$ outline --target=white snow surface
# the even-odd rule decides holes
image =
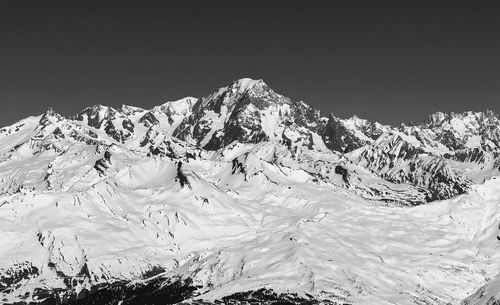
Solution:
[[[101,177],[90,167],[95,158],[84,158],[76,164],[91,171],[78,173],[68,167],[81,149],[61,156],[48,152],[29,160],[29,168],[7,163],[1,165],[2,178],[23,173],[25,189],[13,194],[2,194],[0,212],[0,267],[9,268],[15,262],[30,261],[41,270],[41,275],[30,280],[18,289],[1,297],[11,301],[38,286],[63,287],[47,263],[52,262],[66,275],[76,275],[85,262],[92,275],[92,284],[122,278],[134,279],[151,266],[163,266],[172,274],[191,278],[204,287],[199,297],[212,300],[237,292],[267,287],[279,292],[307,293],[323,298],[357,304],[441,304],[456,303],[470,295],[500,271],[500,251],[497,239],[500,210],[500,179],[494,178],[465,195],[453,199],[410,208],[377,205],[333,184],[313,183],[313,178],[304,170],[276,165],[265,161],[272,147],[250,148],[250,153],[242,159],[248,174],[232,174],[230,162],[221,159],[188,161],[183,166],[191,186],[182,188],[176,180],[176,162],[166,159],[145,159],[118,149],[112,154],[108,177]],[[51,192],[39,186],[44,173],[39,170],[49,161],[54,165],[53,184],[61,184],[61,190]],[[46,242],[40,242],[37,234],[42,234]]]

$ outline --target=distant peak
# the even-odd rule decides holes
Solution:
[[[200,103],[196,106],[194,110],[201,109],[208,107],[218,113],[220,112],[222,105],[225,105],[231,112],[240,101],[245,101],[240,105],[246,105],[247,103],[258,104],[258,108],[266,107],[266,105],[275,104],[290,104],[291,100],[277,93],[273,90],[261,79],[242,78],[233,82],[229,85],[220,88],[207,97],[202,98]]]
[[[50,117],[61,117],[61,115],[55,111],[50,107],[48,107],[46,111],[43,114],[43,116]]]
[[[447,118],[447,115],[445,113],[441,112],[437,112],[430,115],[424,120],[424,124],[433,125],[438,124],[443,121]]]
[[[100,104],[95,104],[95,105],[87,107],[82,111],[98,111],[103,110],[108,111],[113,108]]]
[[[168,101],[154,108],[161,107],[169,107],[180,104],[186,104],[191,105],[195,103],[199,99],[195,97],[188,96],[177,100]]]
[[[226,91],[229,91],[233,93],[242,93],[249,92],[254,93],[268,91],[272,91],[272,89],[261,79],[242,78],[233,82],[229,85],[225,87],[220,88],[218,92],[219,94]]]
[[[164,112],[170,115],[175,114],[185,114],[191,111],[192,108],[197,101],[199,99],[195,97],[184,97],[184,98],[177,100],[172,101],[168,101],[159,106],[154,107],[152,110],[155,111],[159,111]]]
[[[81,111],[80,116],[82,115],[86,115],[90,117],[100,117],[102,118],[111,116],[115,115],[118,111],[112,107],[99,104],[97,104],[86,108]]]
[[[249,78],[243,78],[236,80],[232,85],[232,87],[236,87],[242,90],[247,90],[252,88],[256,86],[263,87],[263,86],[267,86],[263,80],[261,79],[256,80]]]
[[[145,110],[139,107],[123,104],[122,104],[120,108],[120,109],[131,110]]]
[[[438,126],[442,124],[447,121],[454,119],[463,120],[474,120],[493,119],[498,118],[498,115],[494,112],[490,110],[483,111],[475,111],[453,112],[446,113],[442,112],[437,112],[428,116],[424,121],[424,124],[430,126]]]
[[[351,121],[356,124],[363,124],[367,122],[367,120],[359,117],[357,115],[353,114],[352,116],[345,120],[347,121]]]
[[[130,115],[135,113],[145,111],[142,108],[128,105],[122,104],[122,105],[118,110],[124,114],[126,115]]]
[[[39,122],[42,125],[47,125],[47,124],[59,121],[62,119],[62,116],[56,112],[50,107],[48,107],[46,111],[43,114]]]
[[[45,110],[44,115],[49,115],[47,116],[58,114],[51,108],[53,107],[48,107],[46,111]]]

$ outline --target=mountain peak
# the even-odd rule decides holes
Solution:
[[[226,86],[220,88],[210,96],[207,98],[213,97],[224,96],[222,97],[231,96],[239,98],[245,95],[245,94],[253,96],[261,96],[267,92],[272,92],[274,96],[276,93],[261,79],[256,80],[249,78],[242,78],[237,80]]]
[[[439,111],[430,115],[425,119],[423,123],[426,125],[434,125],[438,124],[443,121],[447,118],[447,114]]]
[[[428,116],[424,121],[424,125],[431,126],[441,126],[444,122],[454,120],[452,119],[465,120],[479,121],[488,120],[493,120],[498,119],[498,115],[494,112],[490,110],[483,111],[474,111],[454,112],[450,112],[446,113],[442,112],[437,112]]]
[[[100,128],[103,121],[107,120],[114,116],[118,111],[113,108],[108,106],[104,106],[100,104],[98,104],[86,108],[80,113],[77,119],[81,121],[86,120],[87,124],[92,127],[96,128]]]
[[[199,109],[212,110],[219,114],[223,106],[227,107],[228,113],[232,111],[236,105],[245,105],[250,103],[258,105],[258,108],[264,107],[270,104],[291,104],[290,99],[287,98],[275,92],[261,79],[257,80],[247,78],[243,78],[235,81],[229,85],[218,89],[218,90],[207,97],[201,99],[201,102],[195,108]]]
[[[63,117],[52,109],[51,107],[48,107],[46,111],[45,111],[40,119],[39,123],[42,125],[46,125],[52,122],[53,123],[62,120]]]
[[[145,111],[145,110],[139,107],[132,106],[123,104],[122,105],[118,110],[122,113],[126,115],[130,115],[138,112],[142,112]]]
[[[267,87],[267,84],[261,79],[256,80],[249,78],[241,78],[232,83],[231,88],[238,88],[239,90],[244,91],[251,89],[256,86],[260,88],[265,87],[263,86]]]

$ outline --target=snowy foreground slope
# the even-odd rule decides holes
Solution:
[[[146,110],[129,106],[116,109],[99,105],[85,109],[77,117],[65,118],[50,110],[40,116],[27,118],[0,131],[0,304],[170,304],[180,302],[199,304],[227,303],[312,304],[500,304],[500,120],[494,112],[436,113],[419,125],[393,127],[356,118],[343,119],[323,114],[302,102],[294,102],[274,92],[263,82],[243,78],[201,99],[187,98]]]

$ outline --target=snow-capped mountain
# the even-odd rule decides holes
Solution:
[[[49,109],[43,115],[27,118],[0,130],[0,302],[7,304],[170,304],[181,302],[196,304],[238,303],[302,304],[493,304],[500,301],[499,275],[500,271],[500,119],[494,112],[435,113],[419,124],[394,127],[354,117],[344,119],[321,112],[303,102],[295,102],[277,93],[261,80],[241,79],[202,98],[189,97],[148,109],[126,106],[117,109],[97,104],[68,119]]]

